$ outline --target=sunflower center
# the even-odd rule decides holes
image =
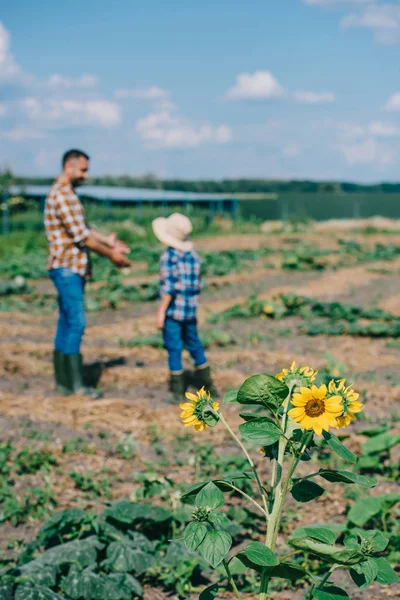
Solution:
[[[305,411],[307,416],[312,417],[317,417],[324,413],[325,411],[325,405],[324,400],[313,398],[312,399],[308,401],[305,407]]]

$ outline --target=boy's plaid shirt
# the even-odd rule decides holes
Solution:
[[[161,296],[169,294],[173,297],[167,311],[166,315],[180,321],[192,320],[196,318],[197,309],[201,287],[201,262],[197,253],[193,251],[187,252],[183,252],[172,248],[168,248],[163,252],[160,262],[160,288]]]
[[[89,229],[86,223],[83,207],[71,185],[58,180],[52,186],[46,199],[44,215],[45,219],[45,228],[49,246],[49,253],[47,265],[47,269],[68,268],[86,278],[90,273],[89,251],[85,249],[84,244],[89,234]]]

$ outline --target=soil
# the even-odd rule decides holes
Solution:
[[[167,475],[178,481],[190,483],[196,478],[190,457],[179,451],[176,437],[186,434],[179,420],[179,408],[168,403],[166,354],[164,350],[150,347],[127,347],[122,344],[134,336],[155,334],[155,304],[122,305],[119,309],[89,314],[83,352],[86,362],[101,371],[101,384],[105,398],[95,401],[79,396],[57,397],[53,391],[52,346],[56,314],[0,313],[0,421],[1,441],[9,441],[18,449],[28,446],[50,449],[56,457],[58,469],[50,478],[59,510],[78,505],[90,509],[101,509],[104,501],[78,492],[68,474],[73,471],[96,473],[106,472],[112,481],[110,498],[133,497],[138,486],[132,473],[146,470],[153,461],[162,473],[162,458],[168,461]],[[310,337],[297,332],[300,319],[294,317],[280,321],[261,319],[234,320],[216,326],[232,334],[237,343],[224,348],[213,347],[207,352],[216,384],[221,393],[239,386],[251,374],[264,372],[274,374],[294,361],[323,370],[332,359],[344,363],[349,379],[357,390],[363,391],[366,407],[359,421],[349,431],[348,445],[356,452],[363,438],[355,433],[367,424],[392,420],[393,429],[398,430],[400,395],[400,345],[390,344],[388,340],[322,336]],[[400,316],[400,296],[398,292],[400,259],[330,271],[284,272],[251,265],[245,272],[212,279],[202,296],[199,320],[203,333],[213,328],[207,321],[208,315],[244,301],[253,293],[267,300],[283,291],[370,307],[379,306]],[[344,232],[330,235],[316,232],[311,234],[222,236],[200,240],[200,247],[209,251],[236,248],[280,247],[301,236],[304,240],[324,248],[331,247],[338,237],[346,237]],[[331,484],[328,492],[311,506],[288,503],[288,528],[324,521],[344,522],[347,503],[341,486]],[[15,555],[22,542],[29,542],[37,533],[41,523],[33,521],[16,527],[7,522],[1,525],[0,549],[5,556]],[[345,574],[343,584],[353,599],[371,600],[400,597],[400,586],[371,586],[361,593]],[[197,446],[212,442],[215,452],[236,452],[223,430],[218,428],[199,434],[190,432],[193,456]],[[127,460],[118,455],[115,450],[122,435],[132,434],[138,446],[135,455]],[[355,237],[367,244],[396,242],[396,236],[381,234]],[[270,595],[277,600],[299,600],[303,591],[285,590]],[[234,427],[240,423],[237,407],[228,404],[224,413]],[[64,453],[63,446],[79,437],[86,449]],[[371,492],[379,494],[396,491],[396,483],[382,482]],[[173,598],[159,590],[147,589],[146,600]],[[29,284],[46,293],[52,292],[48,282],[33,281]],[[268,478],[269,468],[264,461],[263,471]],[[35,485],[32,478],[25,485]]]

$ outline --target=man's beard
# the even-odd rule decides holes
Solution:
[[[83,184],[85,180],[81,178],[77,178],[72,180],[71,183],[74,188],[79,186]]]

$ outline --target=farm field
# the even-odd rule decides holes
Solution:
[[[54,291],[46,275],[44,242],[14,240],[0,269],[0,334],[2,351],[0,361],[0,574],[17,564],[26,565],[42,551],[96,535],[105,544],[130,524],[120,516],[125,498],[141,507],[132,519],[135,535],[142,534],[150,545],[132,586],[110,550],[106,563],[119,587],[129,590],[120,599],[143,595],[146,600],[195,599],[216,577],[204,560],[189,553],[180,540],[193,508],[181,501],[181,493],[193,482],[220,478],[247,466],[222,426],[199,433],[182,426],[178,407],[168,403],[166,355],[155,327],[158,251],[148,239],[136,240],[132,253],[135,264],[129,272],[117,272],[102,261],[95,261],[95,280],[87,286],[88,325],[83,349],[88,378],[99,379],[105,398],[95,401],[76,396],[55,397],[52,378],[52,342],[56,319]],[[353,466],[328,453],[322,442],[312,450],[311,461],[302,463],[299,470],[306,475],[321,467],[351,470],[379,481],[372,489],[326,481],[325,493],[311,503],[296,504],[289,494],[282,525],[285,536],[299,527],[331,522],[340,539],[355,527],[383,530],[390,540],[385,556],[394,568],[400,561],[399,517],[400,513],[399,463],[400,453],[400,234],[395,232],[341,229],[319,232],[310,223],[290,230],[280,226],[267,233],[255,224],[241,232],[221,218],[211,236],[204,229],[196,244],[203,258],[205,288],[201,298],[200,329],[220,394],[239,389],[246,378],[259,373],[276,374],[293,363],[318,369],[318,383],[345,377],[360,394],[365,409],[351,426],[337,434],[360,459]],[[226,515],[235,522],[230,531],[236,549],[249,540],[259,541],[266,527],[251,508],[245,510],[234,493],[226,505]],[[360,590],[346,572],[336,580],[356,600],[399,597],[400,583],[389,586],[374,583]],[[301,600],[310,581],[306,577],[303,584],[275,578],[269,598],[279,600]],[[39,582],[67,599],[81,599],[66,573],[56,572]],[[244,598],[256,598],[257,576],[237,573]],[[270,461],[257,452],[258,446],[249,444],[266,482],[270,477]],[[237,404],[224,405],[224,416],[236,429],[240,422]],[[366,515],[363,503],[368,496],[376,498],[377,509]],[[221,589],[217,600],[235,598],[231,589]],[[6,586],[0,586],[0,598],[8,599]],[[1,240],[4,255],[7,241]]]

